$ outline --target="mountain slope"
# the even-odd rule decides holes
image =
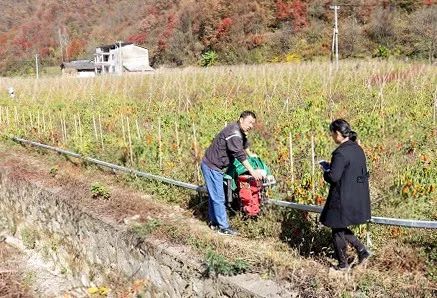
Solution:
[[[1,0],[0,6],[0,73],[19,71],[38,52],[44,64],[58,64],[62,60],[70,60],[91,54],[95,46],[102,43],[112,43],[118,40],[130,41],[150,48],[152,64],[184,65],[198,63],[201,54],[209,50],[215,51],[221,63],[255,63],[296,59],[309,59],[316,56],[329,56],[333,19],[333,12],[329,7],[332,1],[320,0],[278,0],[274,1],[262,0],[209,0],[205,1],[191,0],[81,0],[71,1],[49,0],[31,0],[19,1]],[[340,12],[340,49],[342,57],[367,56],[374,55],[385,56],[389,53],[406,56],[435,59],[437,39],[436,0],[395,0],[375,1],[344,0]]]

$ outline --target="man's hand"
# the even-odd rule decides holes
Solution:
[[[254,171],[250,173],[252,177],[253,175],[254,179],[258,180],[262,180],[263,176],[261,172],[256,170],[254,170]]]
[[[249,160],[244,160],[242,163],[248,171],[252,177],[253,176],[256,180],[261,180],[263,177],[263,172],[262,174],[261,170],[254,170],[248,161]]]

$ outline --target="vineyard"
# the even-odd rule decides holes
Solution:
[[[204,184],[199,167],[203,153],[216,133],[228,123],[237,119],[241,111],[249,109],[257,113],[257,126],[250,134],[252,150],[268,164],[279,183],[271,192],[271,197],[294,202],[323,205],[328,190],[316,163],[321,159],[329,159],[334,146],[327,128],[332,119],[341,117],[347,119],[358,133],[360,141],[367,155],[371,177],[373,215],[430,220],[437,220],[437,75],[435,67],[422,64],[405,63],[349,61],[342,63],[339,70],[327,63],[281,64],[162,70],[150,75],[105,76],[89,79],[65,77],[33,79],[5,78],[0,79],[3,91],[0,95],[0,128],[4,140],[17,136],[74,151],[91,157],[196,184]],[[292,237],[298,235],[302,223],[292,222],[289,234],[281,235],[281,226],[288,217],[287,212],[268,213],[256,222],[246,223],[236,216],[231,222],[247,238],[272,237],[294,245]],[[435,266],[436,252],[432,233],[418,233],[392,228],[374,227],[375,245],[400,237],[407,243],[419,243],[420,251],[424,253],[428,280],[436,280]],[[147,192],[156,194],[159,199],[191,209],[201,205],[202,198],[194,198],[188,192],[126,176],[128,182]],[[299,250],[309,256],[324,245],[317,243],[298,243]],[[8,86],[13,86],[17,96],[11,99],[5,91]]]
[[[4,136],[19,136],[75,151],[90,156],[193,183],[202,184],[199,163],[206,148],[216,133],[227,123],[235,120],[243,109],[253,109],[258,114],[258,124],[251,137],[254,151],[266,161],[278,180],[277,195],[295,202],[321,204],[326,193],[326,187],[316,164],[319,159],[328,159],[334,147],[326,128],[332,119],[340,117],[347,119],[358,133],[369,160],[373,186],[378,192],[400,202],[428,198],[435,194],[437,177],[436,156],[437,133],[436,118],[436,73],[432,66],[405,64],[352,62],[345,64],[338,73],[327,64],[317,64],[218,67],[210,69],[189,68],[181,70],[163,71],[147,76],[104,77],[88,80],[72,78],[22,79],[2,79],[2,86],[14,86],[17,98],[9,99],[6,92],[1,93],[0,124]],[[427,207],[416,215],[436,219],[437,214]]]

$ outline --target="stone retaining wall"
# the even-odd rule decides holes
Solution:
[[[276,284],[263,280],[254,274],[234,277],[205,278],[203,273],[205,269],[201,262],[190,257],[183,253],[183,247],[179,247],[157,239],[140,239],[127,229],[125,225],[109,222],[84,210],[79,206],[70,203],[69,196],[61,193],[61,189],[47,189],[28,179],[15,177],[10,168],[0,167],[0,217],[10,234],[20,239],[25,246],[38,252],[55,266],[57,271],[71,281],[72,285],[87,287],[94,285],[107,285],[116,280],[146,279],[150,282],[149,297],[286,297]]]

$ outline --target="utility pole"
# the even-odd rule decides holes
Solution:
[[[340,6],[336,5],[332,6],[329,6],[331,7],[329,8],[334,10],[334,20],[335,20],[334,24],[332,41],[332,45],[331,54],[332,60],[335,55],[335,57],[337,71],[339,66],[339,61],[338,42],[338,33],[339,35],[338,26],[338,11],[340,8]]]
[[[35,54],[35,58],[36,72],[36,78],[39,79],[39,71],[38,58],[38,54]]]
[[[63,39],[61,31],[61,29],[62,28],[58,27],[58,36],[60,45],[61,53],[61,57],[63,63],[64,61],[64,56],[63,43]]]
[[[122,54],[122,44],[121,46],[122,42],[120,41],[118,41],[119,47],[119,73],[122,74],[123,72]]]

